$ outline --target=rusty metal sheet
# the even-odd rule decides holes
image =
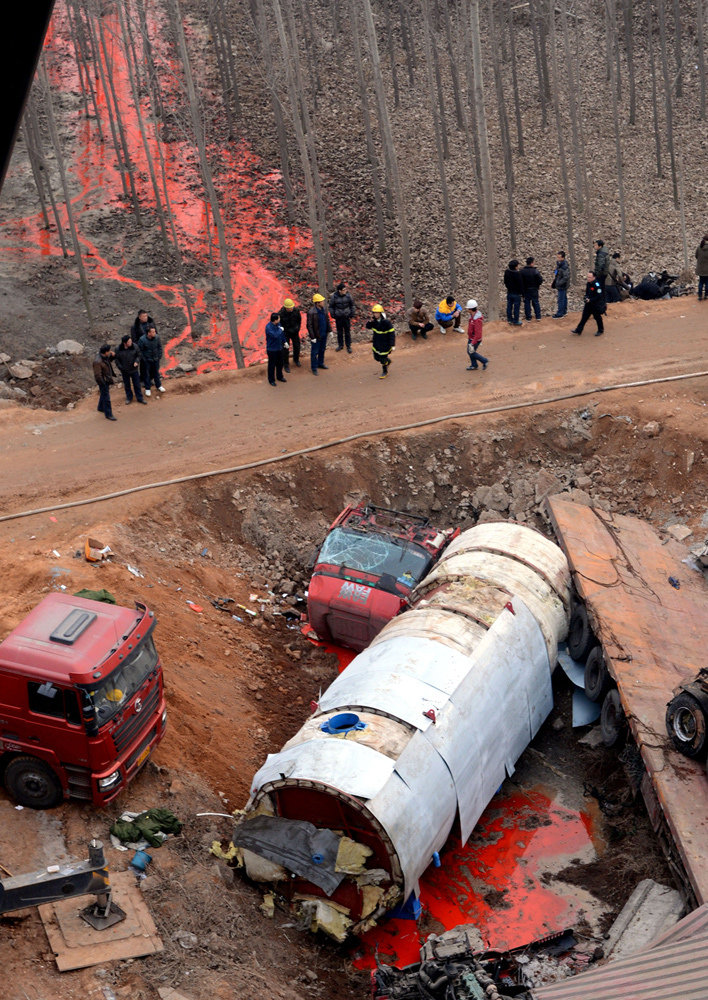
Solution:
[[[641,1000],[706,1000],[708,991],[708,905],[703,905],[650,945],[630,956],[620,959],[552,985],[531,989],[532,1000]]]
[[[675,752],[665,730],[665,710],[675,687],[705,666],[708,647],[708,587],[702,576],[682,563],[688,551],[672,539],[662,539],[650,525],[634,517],[608,513],[553,497],[547,503],[555,531],[568,558],[578,594],[584,600],[595,633],[602,643],[608,668],[617,683],[620,698],[669,829],[698,902],[708,902],[708,781],[704,767]],[[679,590],[669,584],[669,576],[679,581]]]

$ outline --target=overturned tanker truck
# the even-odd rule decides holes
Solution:
[[[553,703],[551,675],[557,661],[557,645],[567,634],[570,603],[570,573],[562,549],[533,529],[513,523],[486,523],[460,534],[413,593],[412,609],[393,619],[321,696],[314,714],[277,754],[270,755],[252,780],[250,799],[234,831],[234,844],[250,878],[272,882],[310,924],[340,940],[370,928],[386,911],[405,903],[415,909],[419,878],[442,848],[457,818],[462,843],[466,841],[489,802],[549,713]]]

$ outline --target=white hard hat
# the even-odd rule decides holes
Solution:
[[[477,301],[473,299],[469,299],[466,305],[467,310],[468,309],[477,309],[478,305]]]

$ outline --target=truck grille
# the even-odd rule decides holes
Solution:
[[[155,725],[144,738],[136,749],[125,762],[126,770],[129,772],[141,754],[154,738],[158,729]]]
[[[143,706],[141,712],[137,714],[133,713],[122,721],[113,732],[113,738],[117,754],[122,753],[136,738],[144,727],[150,724],[159,700],[159,686],[157,682],[152,689],[143,697]]]

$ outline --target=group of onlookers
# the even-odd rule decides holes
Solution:
[[[135,399],[139,404],[148,405],[144,396],[150,397],[153,384],[158,393],[164,393],[160,372],[160,364],[163,354],[163,348],[154,322],[146,310],[141,308],[129,332],[121,338],[121,343],[115,351],[107,344],[102,345],[93,361],[94,377],[99,389],[98,411],[104,414],[105,418],[112,421],[118,419],[113,415],[110,394],[110,386],[115,383],[116,377],[113,362],[120,371],[128,405]]]

